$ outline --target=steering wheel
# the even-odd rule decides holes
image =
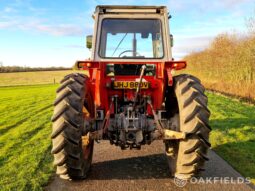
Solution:
[[[122,52],[119,54],[119,57],[121,57],[121,55],[128,52],[132,52],[133,54],[133,50],[126,50]],[[139,56],[140,54],[137,52],[134,53]],[[124,56],[123,55],[123,57],[124,57]]]

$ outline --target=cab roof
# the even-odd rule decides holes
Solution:
[[[164,13],[167,9],[167,7],[165,6],[139,6],[121,5],[98,5],[96,8],[95,12],[104,13]]]

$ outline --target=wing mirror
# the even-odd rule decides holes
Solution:
[[[86,47],[89,49],[93,48],[92,47],[92,42],[93,36],[92,35],[88,35],[87,37],[86,35]]]

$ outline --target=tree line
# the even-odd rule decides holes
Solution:
[[[220,35],[216,36],[209,46],[205,49],[201,51],[192,53],[185,57],[188,63],[188,72],[199,77],[204,85],[209,89],[219,91],[223,93],[229,94],[255,101],[255,31],[255,19],[249,19],[249,25],[248,30],[246,34],[230,33],[218,34]]]
[[[221,34],[216,37],[208,48],[203,51],[192,53],[184,58],[188,63],[188,72],[199,77],[204,85],[209,89],[250,99],[255,100],[255,36],[242,37],[238,37],[233,34]]]
[[[4,66],[0,65],[0,73],[6,73],[19,72],[23,72],[40,71],[49,71],[66,70],[71,70],[71,68],[61,67],[29,67],[13,66]]]

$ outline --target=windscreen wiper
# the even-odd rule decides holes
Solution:
[[[126,33],[121,40],[115,49],[112,55],[113,58],[113,54],[114,55],[116,51],[119,47],[127,35],[129,33]]]

